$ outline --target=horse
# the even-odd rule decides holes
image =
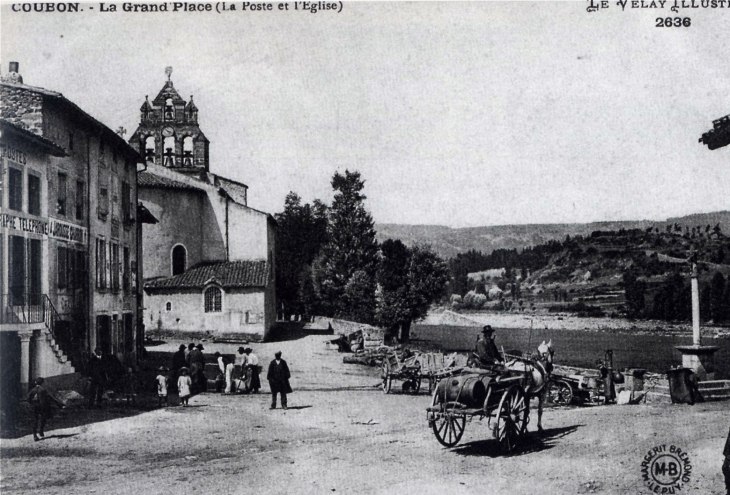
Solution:
[[[525,374],[525,381],[524,385],[528,405],[533,396],[538,398],[538,433],[541,434],[544,432],[541,422],[543,407],[543,403],[546,397],[548,389],[547,385],[553,369],[553,359],[554,351],[550,340],[547,344],[544,340],[537,348],[538,355],[531,359],[512,356],[506,364],[507,369],[514,372]]]

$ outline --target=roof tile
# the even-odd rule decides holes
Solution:
[[[200,289],[212,282],[216,282],[224,288],[244,288],[265,287],[268,279],[268,263],[263,260],[255,260],[251,261],[240,261],[224,262],[202,265],[191,269],[180,275],[157,279],[145,283],[145,289]]]

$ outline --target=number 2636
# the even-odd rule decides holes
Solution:
[[[668,17],[664,18],[656,18],[656,23],[655,27],[691,27],[691,19],[688,17],[683,18],[677,17]]]

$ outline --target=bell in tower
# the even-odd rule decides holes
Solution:
[[[172,67],[165,67],[167,80],[155,98],[150,102],[147,96],[140,110],[140,123],[128,142],[149,162],[155,163],[198,178],[202,172],[209,172],[209,142],[198,125],[198,109],[191,96],[187,103],[175,89],[171,79]]]

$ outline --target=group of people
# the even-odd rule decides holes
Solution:
[[[208,380],[205,374],[205,358],[203,353],[204,345],[191,343],[187,346],[181,344],[178,350],[173,354],[171,366],[168,371],[163,365],[158,369],[159,373],[156,378],[158,397],[158,406],[169,405],[168,392],[177,392],[183,406],[187,406],[191,396],[201,392],[207,391]]]
[[[239,347],[235,358],[231,359],[216,352],[215,356],[220,372],[219,376],[216,380],[216,391],[222,391],[228,395],[234,393],[258,393],[261,387],[259,375],[259,360],[251,348]],[[223,384],[225,384],[225,390],[223,390]]]
[[[160,367],[156,378],[158,397],[158,407],[169,406],[169,393],[177,391],[183,406],[187,406],[190,396],[207,390],[207,378],[204,372],[205,368],[204,348],[202,344],[191,344],[186,347],[183,343],[172,357],[172,364],[169,372],[164,366]],[[258,393],[261,387],[259,359],[251,348],[239,347],[233,359],[216,352],[214,356],[220,373],[216,379],[216,390],[225,394],[242,393]],[[287,409],[287,394],[292,391],[289,381],[291,375],[287,363],[281,358],[282,354],[279,350],[269,365],[267,376],[272,394],[271,410],[276,408],[277,396],[281,395],[281,406]]]

